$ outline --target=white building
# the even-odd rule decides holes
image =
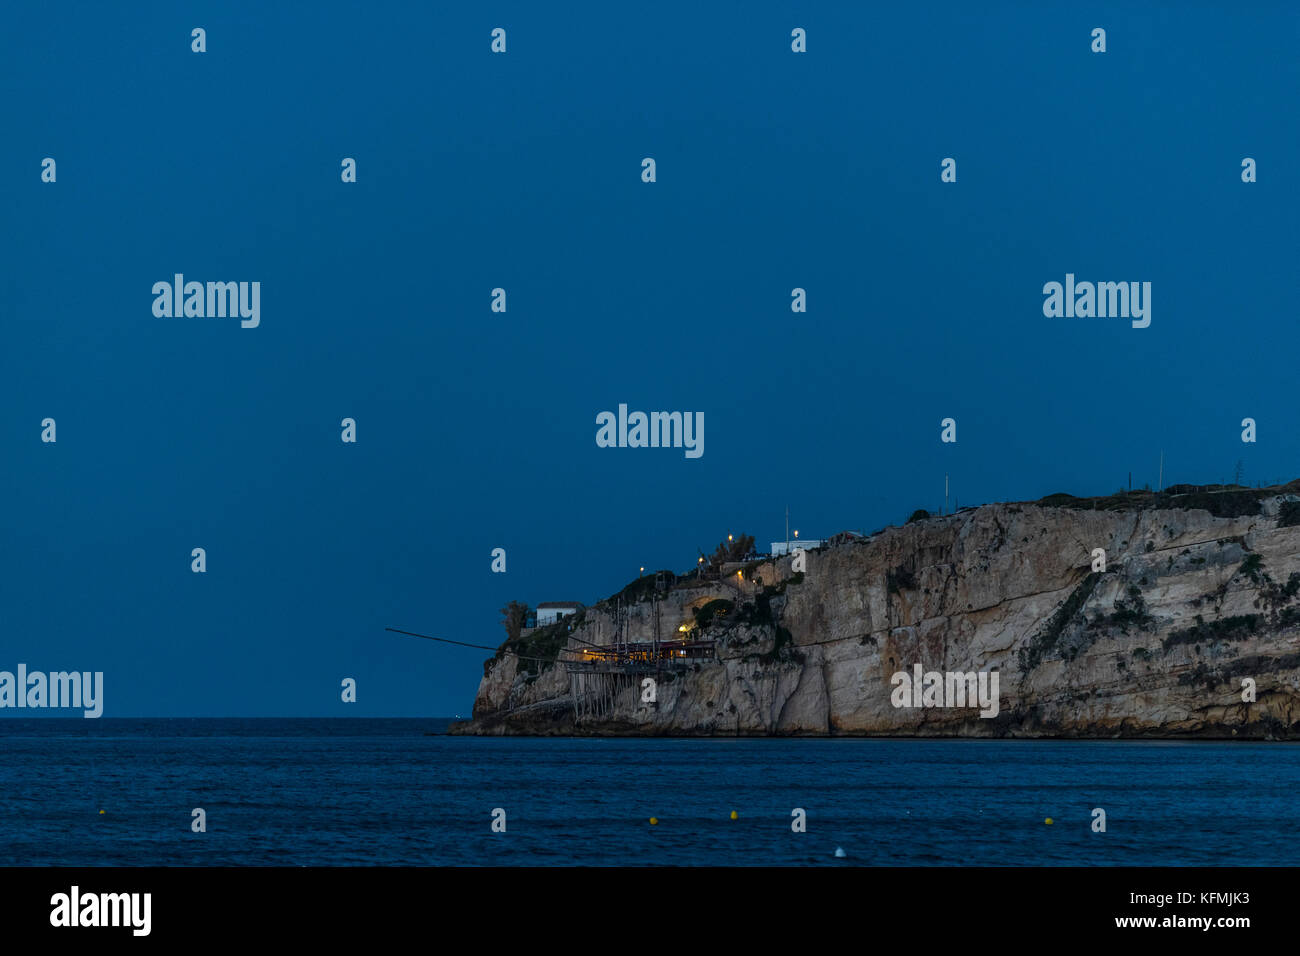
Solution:
[[[793,553],[796,548],[802,548],[806,551],[821,547],[823,541],[817,540],[808,540],[793,538],[788,541],[772,542],[770,554],[775,557]]]
[[[542,602],[537,605],[536,612],[536,626],[541,627],[554,623],[562,617],[575,614],[584,606],[578,602]]]

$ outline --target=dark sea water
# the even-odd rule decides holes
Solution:
[[[1300,856],[1300,746],[1262,743],[1208,743],[765,739],[553,739],[438,737],[446,720],[133,720],[0,719],[0,865],[1059,865],[1297,865]],[[192,809],[207,812],[207,833],[191,833]],[[506,833],[489,830],[493,808],[506,809]],[[1092,809],[1107,812],[1107,833],[1091,832]],[[807,813],[807,833],[791,832],[793,808]]]

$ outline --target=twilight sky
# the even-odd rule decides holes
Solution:
[[[1247,482],[1297,478],[1295,297],[1300,13],[1280,2],[1227,12],[1205,5],[1089,4],[1086,14],[1028,3],[859,5],[661,3],[612,11],[606,4],[270,4],[37,5],[0,11],[0,196],[8,215],[0,274],[0,669],[105,671],[104,716],[467,716],[486,653],[385,634],[385,624],[495,646],[507,600],[601,599],[646,566],[685,569],[729,531],[782,538],[785,506],[805,537],[885,526],[942,503],[945,472],[962,504],[1110,491],[1155,480],[1163,448],[1166,481],[1223,482],[1241,459]],[[1080,281],[1151,281],[1153,322],[1044,317],[1042,285],[1070,273]],[[596,415],[619,407],[704,413],[705,452],[596,447]],[[260,281],[262,322],[153,316],[151,286],[178,273],[197,281]],[[957,419],[958,443],[940,444],[940,419]],[[340,702],[342,678],[358,680],[358,703]],[[490,53],[490,30],[507,29],[507,53]],[[1244,416],[1259,422],[1256,445],[1239,440]],[[790,52],[792,28],[807,29],[808,53]],[[957,183],[940,183],[942,158],[957,159]],[[191,53],[191,28],[207,29],[207,53]],[[357,183],[340,182],[342,158],[357,159]],[[1258,183],[1241,182],[1242,158],[1258,161]],[[507,573],[489,571],[494,547],[507,549]],[[793,288],[807,289],[807,313],[791,313]],[[657,183],[641,182],[642,158],[657,160]],[[340,441],[342,418],[356,419],[357,443]],[[1096,26],[1107,29],[1107,53],[1089,51]],[[190,572],[194,547],[206,549],[207,573]],[[40,441],[44,418],[57,420],[57,443]],[[57,182],[41,182],[43,158],[57,160]],[[507,312],[489,310],[495,287],[507,291]]]

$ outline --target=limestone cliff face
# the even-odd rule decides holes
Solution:
[[[612,716],[576,719],[564,665],[529,664],[506,652],[486,665],[471,721],[456,728],[460,733],[756,735],[1300,737],[1300,529],[1281,519],[1283,496],[1258,496],[1258,513],[1226,518],[1188,507],[1100,510],[1025,504],[993,505],[891,528],[864,539],[808,552],[806,572],[792,575],[790,557],[758,564],[726,582],[674,588],[630,606],[632,639],[650,640],[656,604],[661,635],[696,623],[695,611],[714,599],[733,601],[735,610],[702,630],[717,641],[719,659],[657,681],[655,703],[642,703],[639,687],[626,686],[617,694]],[[998,671],[1000,712],[991,719],[968,707],[895,707],[891,677],[918,664],[926,671]],[[568,642],[611,643],[614,609],[603,603],[587,610]],[[1106,571],[1092,571],[1094,549],[1105,549]],[[1243,678],[1255,681],[1255,701],[1243,701]]]

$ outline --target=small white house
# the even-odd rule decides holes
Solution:
[[[560,618],[575,614],[584,606],[578,602],[542,602],[537,605],[536,612],[536,625],[540,627],[555,623]]]

